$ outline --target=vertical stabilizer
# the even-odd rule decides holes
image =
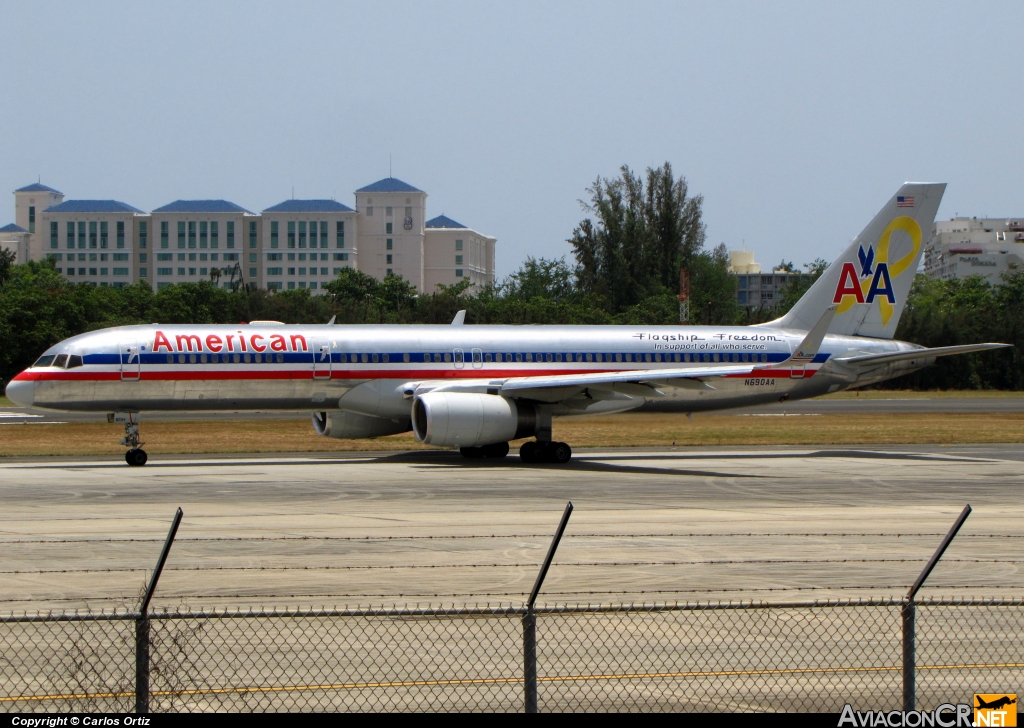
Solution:
[[[905,183],[861,233],[784,317],[764,325],[772,327],[811,330],[829,306],[836,305],[836,311],[828,330],[829,334],[852,335],[892,339],[922,255],[924,246],[929,241],[935,216],[945,189],[945,183]]]

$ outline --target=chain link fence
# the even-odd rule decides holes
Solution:
[[[906,670],[916,671],[917,708],[929,710],[944,702],[970,702],[973,692],[1024,692],[1024,665],[1019,636],[1024,633],[1024,600],[923,600],[916,602],[916,665],[906,665],[901,614],[906,600],[698,604],[472,608],[158,613],[143,621],[136,612],[29,615],[0,618],[0,711],[30,711],[523,711],[533,700],[540,711],[840,711],[846,702],[865,709],[901,709]]]

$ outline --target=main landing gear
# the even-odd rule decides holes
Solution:
[[[570,446],[563,442],[551,442],[529,441],[520,446],[520,460],[525,463],[548,463],[565,464],[571,459],[572,453]]]
[[[125,431],[125,437],[121,439],[120,444],[130,447],[125,456],[125,460],[129,466],[141,466],[145,465],[148,459],[147,453],[141,448],[142,442],[139,435],[139,426],[135,416],[128,415],[124,425]],[[108,421],[114,421],[115,416],[108,416]]]

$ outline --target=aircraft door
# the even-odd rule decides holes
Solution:
[[[332,366],[330,342],[326,339],[314,338],[310,340],[313,356],[313,379],[330,379]]]
[[[478,369],[482,368],[483,360],[482,350],[478,348],[474,348],[471,350],[472,358],[472,365],[474,369]]]
[[[464,350],[460,348],[455,348],[453,354],[454,364],[455,368],[460,369],[464,368]]]
[[[138,381],[141,376],[141,361],[139,345],[137,341],[133,340],[119,342],[120,364],[120,370],[121,380],[126,381]]]
[[[793,366],[791,370],[791,378],[796,379],[801,379],[805,377],[805,364],[801,363]]]

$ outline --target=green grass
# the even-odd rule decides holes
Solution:
[[[15,407],[14,403],[4,396],[0,394],[0,407]]]

